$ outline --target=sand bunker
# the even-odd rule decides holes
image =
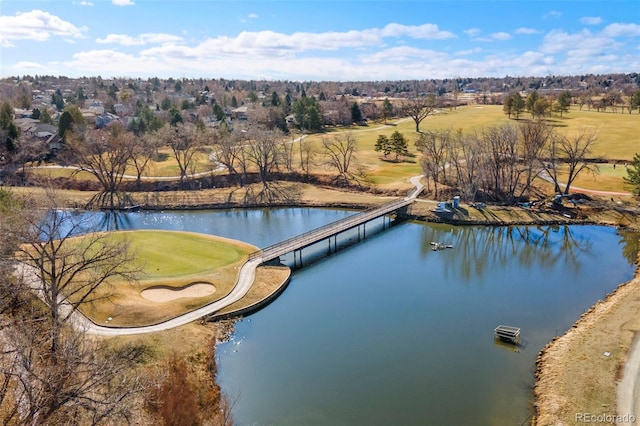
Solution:
[[[148,288],[141,291],[141,296],[148,300],[159,303],[166,302],[181,298],[203,297],[215,293],[216,289],[214,285],[204,282],[197,282],[178,288],[163,286],[157,286]]]

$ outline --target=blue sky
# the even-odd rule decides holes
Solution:
[[[185,77],[292,80],[385,80],[472,77],[537,76],[640,72],[640,0],[536,1],[505,0],[479,1],[412,0],[408,1],[357,0],[353,1],[295,0],[276,1],[212,0],[0,0],[0,77],[30,74],[117,77]]]

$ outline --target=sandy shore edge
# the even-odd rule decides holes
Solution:
[[[614,291],[588,309],[565,334],[553,340],[542,349],[536,361],[535,406],[535,415],[531,424],[540,425],[565,425],[583,423],[586,415],[609,416],[608,424],[618,416],[634,415],[629,410],[635,406],[635,380],[621,381],[626,369],[632,376],[637,375],[638,366],[631,357],[633,346],[638,347],[638,360],[640,360],[640,347],[634,345],[637,333],[640,329],[640,321],[635,314],[640,308],[640,269],[636,267],[635,278],[618,286]],[[620,399],[627,405],[621,413]]]

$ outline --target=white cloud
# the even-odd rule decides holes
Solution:
[[[476,37],[480,35],[481,34],[481,30],[478,28],[471,28],[469,29],[464,31],[464,33],[468,35],[470,37]]]
[[[258,15],[254,13],[250,13],[247,17],[250,19],[257,19],[259,16]]]
[[[235,37],[221,36],[207,39],[195,46],[188,46],[169,43],[162,46],[144,50],[141,54],[148,56],[166,56],[185,58],[215,58],[248,55],[262,58],[274,56],[279,57],[290,57],[294,54],[316,50],[321,51],[332,51],[344,48],[358,48],[368,46],[376,46],[381,44],[381,39],[378,31],[372,30],[359,31],[314,33],[299,32],[288,35],[272,31],[249,32],[244,30]]]
[[[157,33],[148,33],[144,34],[141,34],[135,37],[124,34],[110,34],[106,37],[102,39],[97,39],[96,42],[100,44],[118,44],[128,46],[168,43],[177,43],[183,41],[182,37],[169,34]]]
[[[602,32],[603,35],[610,37],[635,37],[640,36],[640,25],[636,24],[627,24],[615,23],[607,26]]]
[[[551,17],[558,18],[562,16],[562,12],[557,11],[553,10],[544,15],[545,19],[547,17]]]
[[[118,6],[130,6],[135,4],[134,1],[130,0],[112,0],[112,4]]]
[[[87,31],[86,27],[77,27],[69,22],[47,12],[39,10],[34,10],[29,12],[19,13],[14,16],[0,16],[0,43],[5,46],[11,45],[11,40],[25,40],[44,41],[54,36],[77,38],[83,38],[83,32]]]
[[[598,25],[602,23],[602,18],[600,17],[582,17],[581,19],[580,17],[580,22],[586,25]]]
[[[363,60],[364,63],[378,63],[393,62],[398,63],[403,62],[428,61],[442,61],[449,58],[448,54],[431,50],[426,50],[408,46],[398,46],[376,52],[376,53],[366,56]]]
[[[511,39],[512,37],[509,33],[503,32],[499,32],[491,34],[491,39],[496,40],[503,41]]]
[[[443,39],[454,38],[456,37],[452,32],[440,30],[438,26],[434,24],[425,24],[417,26],[408,26],[396,23],[392,23],[385,26],[380,33],[382,37],[402,37],[407,36],[416,39]]]
[[[517,34],[522,34],[527,35],[538,34],[539,32],[540,31],[530,28],[522,27],[515,30],[516,35]]]
[[[48,69],[48,67],[44,65],[38,63],[27,61],[20,61],[13,65],[12,69],[17,70],[23,72],[26,70],[43,70]]]
[[[570,34],[560,30],[554,30],[550,32],[544,37],[542,45],[540,47],[540,51],[544,53],[548,53],[552,54],[572,51],[578,47],[583,49],[587,48],[599,51],[610,48],[614,48],[616,45],[615,41],[609,38],[596,35],[585,29],[577,33]]]
[[[463,50],[455,52],[455,55],[459,56],[463,56],[470,55],[482,52],[482,49],[478,47],[475,48],[466,50]]]

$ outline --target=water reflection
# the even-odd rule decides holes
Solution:
[[[566,225],[485,227],[452,227],[444,225],[422,227],[421,253],[425,256],[432,255],[432,244],[435,242],[454,246],[455,256],[442,256],[442,261],[447,264],[449,270],[459,270],[462,278],[466,281],[483,278],[487,272],[499,268],[527,267],[534,265],[544,270],[550,270],[560,264],[565,268],[577,271],[585,260],[595,254],[592,242],[587,235],[576,233],[573,227]],[[629,247],[629,256],[633,256],[634,248]],[[630,245],[633,238],[628,238]],[[637,237],[635,249],[637,254]],[[440,255],[436,251],[433,255]]]
[[[625,258],[630,265],[635,265],[638,259],[638,254],[640,247],[640,236],[637,232],[624,230],[619,230],[617,234],[621,237],[619,241],[622,246],[622,253]]]

